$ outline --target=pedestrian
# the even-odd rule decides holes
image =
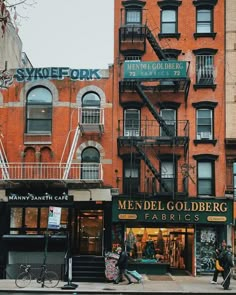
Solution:
[[[222,284],[224,290],[229,290],[231,274],[231,268],[234,266],[232,254],[232,246],[230,245],[228,245],[226,251],[226,252],[224,256],[223,264],[224,272],[224,280]]]
[[[137,279],[131,274],[128,275],[127,271],[128,265],[128,255],[126,251],[120,247],[117,248],[117,253],[119,254],[119,258],[116,265],[119,269],[119,273],[117,277],[114,282],[115,284],[119,284],[123,279],[123,275],[128,281],[128,284],[132,284],[133,283],[130,278],[130,276],[131,276],[137,280],[139,282],[141,281]]]
[[[215,270],[213,276],[213,280],[212,278],[211,284],[217,284],[217,280],[220,272],[224,280],[224,270],[222,266],[221,265],[221,261],[225,253],[226,249],[226,243],[224,239],[221,244],[221,247],[216,249],[215,252]]]

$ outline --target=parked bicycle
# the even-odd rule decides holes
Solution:
[[[57,273],[53,271],[48,271],[47,267],[48,266],[44,264],[39,267],[31,267],[31,265],[22,264],[20,267],[23,271],[24,272],[20,272],[15,281],[16,286],[20,288],[24,288],[28,286],[34,278],[35,280],[36,278],[37,283],[41,284],[41,287],[44,287],[53,288],[57,286],[59,282],[59,278]],[[40,270],[38,276],[34,274],[36,273],[34,272],[38,270]]]

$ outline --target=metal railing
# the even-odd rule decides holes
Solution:
[[[63,180],[63,176],[66,169],[68,168],[66,163],[12,163],[10,162],[6,164],[4,169],[7,169],[9,176],[10,177],[6,179],[4,175],[2,165],[0,168],[0,181],[7,180]],[[102,164],[98,163],[72,163],[66,181],[89,182],[91,183],[96,182],[101,182],[103,179],[103,169]]]

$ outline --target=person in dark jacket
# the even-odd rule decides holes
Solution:
[[[116,265],[119,269],[119,273],[117,279],[113,282],[116,284],[117,284],[123,280],[123,275],[128,280],[128,284],[132,284],[132,280],[131,282],[130,278],[127,273],[128,261],[128,256],[127,252],[120,247],[117,248],[117,253],[120,255]]]
[[[137,277],[137,273],[136,275],[127,269],[128,267],[128,256],[127,252],[120,247],[117,248],[117,253],[120,255],[116,265],[119,269],[119,273],[117,279],[113,282],[116,284],[123,280],[123,276],[128,280],[128,284],[133,284],[133,283],[130,278],[131,277],[137,281],[139,284],[141,281],[141,277]]]
[[[221,247],[216,249],[215,254],[215,261],[217,260],[219,261],[221,256],[223,257],[226,251],[226,247],[227,245],[224,239],[221,244]],[[215,262],[215,269],[211,283],[212,284],[217,284],[217,280],[220,272],[224,280],[224,270],[220,271],[222,270],[217,269],[216,264]]]
[[[225,255],[224,256],[223,266],[224,270],[224,280],[222,284],[224,290],[229,290],[230,283],[230,279],[231,275],[230,276],[231,271],[231,268],[234,266],[232,254],[232,247],[229,245],[228,244]]]

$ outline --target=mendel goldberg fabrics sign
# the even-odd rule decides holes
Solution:
[[[119,198],[113,198],[113,222],[123,222],[132,221],[143,222],[182,223],[199,223],[210,224],[219,223],[228,224],[233,223],[233,204],[232,200],[224,199],[217,200],[215,199],[198,199],[181,201],[149,199],[145,199]]]

